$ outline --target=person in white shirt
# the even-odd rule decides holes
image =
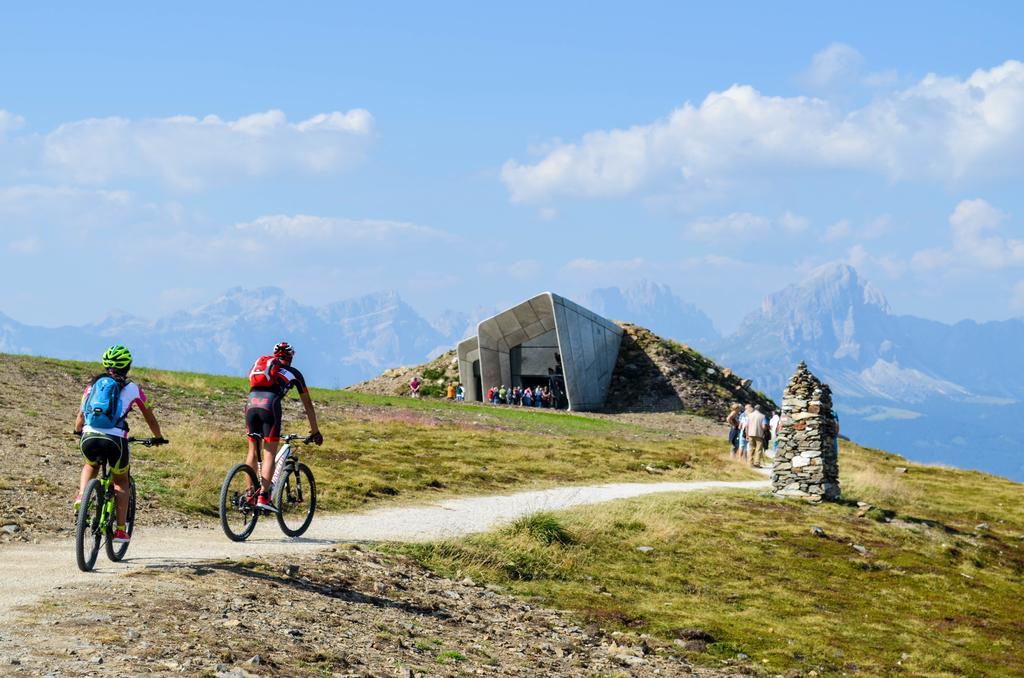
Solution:
[[[774,411],[769,422],[769,427],[771,434],[771,447],[770,456],[774,459],[777,453],[778,447],[778,437],[781,420],[780,414],[778,411]]]

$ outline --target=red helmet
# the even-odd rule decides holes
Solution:
[[[294,355],[295,352],[293,347],[287,342],[280,342],[274,346],[274,356],[291,359]]]

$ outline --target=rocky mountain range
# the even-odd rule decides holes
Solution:
[[[311,384],[338,388],[369,378],[396,364],[415,363],[461,339],[464,328],[455,320],[449,328],[434,326],[392,292],[377,293],[322,306],[308,306],[297,302],[275,287],[252,290],[235,288],[206,305],[151,321],[117,313],[84,327],[34,328],[0,315],[0,352],[29,353],[63,358],[92,360],[113,341],[128,344],[139,358],[139,364],[167,369],[239,375],[247,370],[255,356],[265,353],[284,336],[298,348],[296,363],[308,375]]]
[[[675,295],[669,286],[644,280],[628,287],[608,287],[594,290],[579,300],[582,305],[610,319],[628,322],[648,329],[661,336],[678,339],[700,350],[707,350],[722,339],[708,316],[695,306]]]
[[[1012,349],[1024,342],[1024,319],[982,323],[966,320],[952,325],[894,313],[881,292],[848,265],[832,264],[814,270],[807,279],[768,296],[742,323],[738,330],[712,347],[711,354],[721,363],[753,377],[756,386],[770,395],[780,393],[798,361],[803,360],[833,389],[844,432],[865,444],[900,452],[918,460],[984,469],[1018,478],[1024,477],[1024,454],[1009,425],[1024,412],[1024,357]]]
[[[882,293],[848,265],[834,264],[817,269],[805,280],[768,296],[731,335],[722,338],[704,313],[676,296],[667,285],[645,282],[626,288],[602,288],[582,296],[580,302],[607,317],[634,323],[695,347],[736,372],[753,378],[755,388],[777,400],[796,363],[803,359],[820,378],[832,386],[844,433],[863,443],[899,452],[918,460],[978,468],[1024,479],[1022,448],[1009,426],[1024,410],[1024,356],[1013,350],[1024,343],[1024,319],[982,323],[963,321],[952,325],[894,313]],[[0,314],[0,351],[92,360],[112,341],[127,342],[146,365],[169,369],[232,374],[243,374],[254,357],[285,336],[298,347],[297,363],[317,386],[341,387],[372,378],[397,365],[418,365],[448,349],[471,332],[487,311],[448,311],[429,321],[393,292],[382,292],[321,306],[301,305],[277,288],[233,289],[204,306],[153,320],[115,313],[88,325],[44,328],[25,325]]]

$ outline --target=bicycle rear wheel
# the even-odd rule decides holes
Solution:
[[[225,477],[220,494],[219,511],[221,526],[226,536],[233,541],[243,541],[250,536],[258,520],[258,512],[255,505],[260,486],[256,473],[246,464],[242,463],[232,468]]]
[[[103,531],[101,527],[101,520],[104,498],[102,485],[98,479],[92,479],[87,485],[81,501],[76,523],[76,558],[79,569],[86,572],[91,571],[94,567],[99,552]]]
[[[273,502],[278,509],[277,520],[281,529],[288,537],[300,537],[308,528],[313,517],[316,505],[316,492],[315,483],[311,470],[304,464],[300,463],[285,469],[274,490]]]
[[[130,544],[114,544],[112,532],[114,528],[113,522],[116,522],[116,518],[107,526],[105,543],[106,553],[109,559],[115,562],[121,561],[124,557]],[[129,537],[132,537],[135,520],[136,502],[136,490],[134,478],[129,476],[130,483],[129,487],[128,506],[126,516],[126,531]]]

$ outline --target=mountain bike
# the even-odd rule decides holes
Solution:
[[[116,522],[116,499],[113,481],[105,460],[100,460],[98,477],[89,481],[83,493],[76,520],[75,543],[77,564],[80,570],[88,572],[94,568],[99,552],[101,541],[105,541],[106,554],[111,561],[118,562],[125,557],[129,543],[117,544],[113,543],[113,532]],[[136,488],[134,479],[129,473],[128,507],[126,517],[126,531],[130,538],[134,529],[136,508]],[[166,444],[168,440],[155,438],[128,438],[128,443],[138,443],[147,447]]]
[[[275,455],[275,468],[272,480],[271,501],[277,510],[276,517],[280,528],[288,537],[300,537],[308,528],[312,520],[316,505],[316,489],[314,477],[309,467],[299,461],[298,454],[293,448],[294,443],[309,443],[313,439],[291,434],[283,438],[284,445]],[[253,531],[260,515],[269,512],[256,507],[256,501],[260,493],[262,470],[263,440],[260,434],[250,433],[249,437],[256,441],[257,472],[245,463],[237,464],[227,473],[220,492],[219,511],[221,525],[226,536],[233,541],[241,542],[247,539]]]

